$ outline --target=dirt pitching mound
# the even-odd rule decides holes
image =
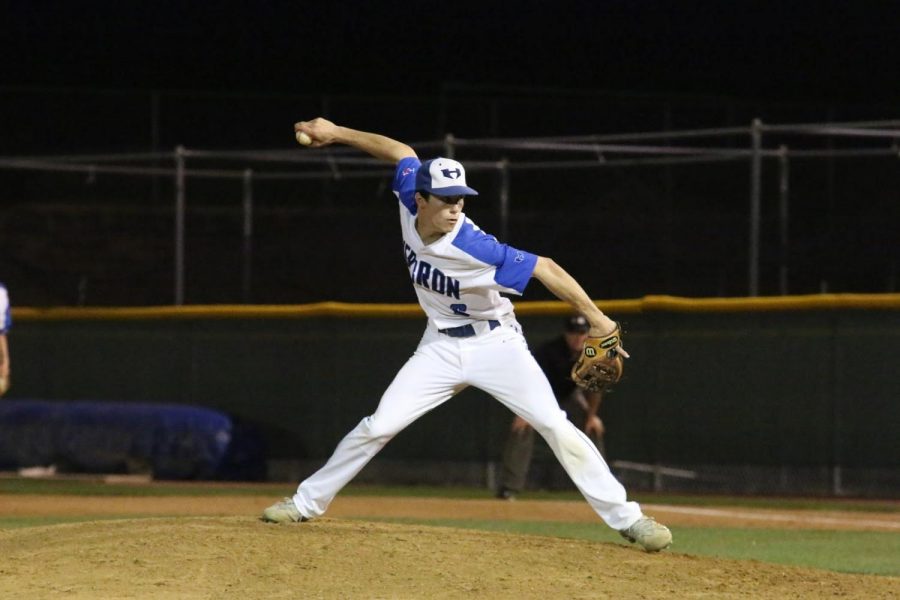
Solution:
[[[189,517],[98,521],[0,531],[0,598],[243,598],[517,598],[757,598],[886,598],[895,592],[896,579],[836,573],[753,562],[700,558],[668,553],[648,554],[632,546],[423,526],[323,519],[301,524],[272,525],[247,517]]]

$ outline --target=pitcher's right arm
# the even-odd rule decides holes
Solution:
[[[294,124],[295,133],[303,131],[311,138],[312,142],[309,146],[318,148],[337,143],[351,146],[369,154],[375,158],[396,164],[405,157],[417,157],[415,151],[408,145],[388,137],[378,134],[356,130],[346,127],[339,126],[328,120],[320,117],[309,121],[302,121]]]

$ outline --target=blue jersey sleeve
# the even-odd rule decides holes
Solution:
[[[520,294],[524,293],[525,288],[530,280],[537,262],[537,256],[531,253],[514,248],[505,244],[501,244],[504,250],[504,261],[498,268],[495,280],[505,287],[514,289]]]
[[[411,214],[416,214],[417,208],[415,201],[415,189],[416,173],[421,164],[418,158],[414,157],[405,157],[398,163],[395,174],[392,189],[399,200],[409,210]]]
[[[537,256],[528,252],[501,243],[494,237],[474,227],[468,220],[463,226],[454,240],[453,245],[482,262],[496,267],[494,279],[499,286],[515,290],[519,294],[523,293],[531,277],[537,262]]]
[[[1,283],[0,286],[0,334],[5,334],[10,328],[12,324],[11,312],[9,302],[7,290]]]

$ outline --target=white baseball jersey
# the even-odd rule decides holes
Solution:
[[[392,189],[398,198],[404,253],[411,279],[419,301],[429,319],[439,329],[461,326],[480,320],[498,319],[513,312],[512,303],[499,292],[522,295],[530,279],[538,256],[501,243],[494,237],[484,232],[462,212],[453,230],[431,244],[424,244],[415,228],[417,209],[414,198],[416,173],[421,164],[416,157],[407,157],[398,164]]]
[[[11,312],[7,290],[4,285],[0,282],[0,334],[5,334],[11,326],[12,321],[11,318]]]

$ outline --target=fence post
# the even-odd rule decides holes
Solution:
[[[759,258],[761,203],[762,138],[762,122],[759,118],[752,120],[751,129],[752,152],[751,165],[750,216],[749,221],[748,295],[752,297],[759,295]]]
[[[151,92],[150,101],[150,122],[151,152],[155,154],[160,151],[160,92],[155,90]],[[153,176],[151,180],[151,198],[154,206],[159,203],[159,177]],[[153,167],[159,167],[160,165],[158,160],[153,160]]]
[[[447,133],[444,138],[444,155],[446,158],[455,159],[455,136],[451,133]]]
[[[840,367],[844,350],[839,338],[840,318],[832,314],[829,318],[830,324],[832,341],[829,360],[830,360],[829,391],[831,395],[832,439],[832,451],[831,480],[832,494],[837,497],[845,494],[842,469],[844,424],[843,419],[843,399],[847,388],[845,381],[844,368]]]
[[[789,160],[787,146],[781,145],[779,149],[779,221],[780,255],[779,289],[781,295],[788,295],[789,251]]]
[[[498,168],[500,176],[499,206],[500,228],[500,241],[504,243],[508,243],[509,193],[509,161],[505,156],[498,164]]]
[[[253,214],[253,173],[252,169],[245,169],[243,175],[243,222],[242,239],[243,243],[242,250],[242,301],[250,304],[251,294],[252,260]]]
[[[176,192],[175,205],[175,234],[174,295],[174,305],[181,306],[184,302],[184,282],[185,210],[185,164],[184,147],[180,145],[175,148],[175,160],[176,164],[175,177],[175,188]]]

